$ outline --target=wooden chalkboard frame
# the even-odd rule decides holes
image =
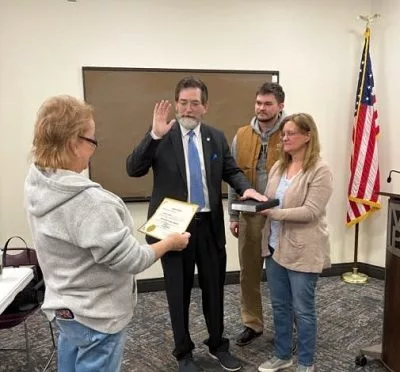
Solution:
[[[90,163],[89,170],[89,177],[93,180],[100,183],[103,187],[119,195],[125,202],[148,201],[152,190],[152,172],[142,178],[129,178],[125,171],[125,162],[128,155],[143,137],[151,124],[152,116],[152,108],[155,102],[162,99],[168,99],[173,102],[175,86],[180,78],[191,75],[198,77],[206,83],[209,89],[210,113],[216,107],[213,114],[219,120],[209,119],[210,114],[206,114],[204,121],[224,131],[230,144],[237,128],[248,123],[254,113],[254,100],[256,91],[264,82],[269,81],[279,82],[279,71],[273,70],[238,70],[192,69],[146,68],[107,67],[82,66],[82,73],[84,97],[87,102],[93,105],[96,124],[96,134],[100,145]],[[237,82],[238,89],[234,91],[240,95],[242,90],[247,92],[243,99],[249,101],[243,104],[240,112],[235,118],[242,115],[243,119],[230,123],[231,120],[225,120],[223,108],[227,112],[228,101],[231,96],[218,95],[226,101],[219,102],[213,92],[219,89],[220,85],[226,83],[228,88]],[[147,89],[146,78],[155,86],[159,81],[161,86],[163,80],[172,80],[173,76],[174,81],[161,89],[159,95],[157,86],[157,96],[153,88],[151,100],[140,102],[147,99],[148,91],[142,92]],[[148,105],[145,116],[136,120],[137,128],[130,123],[136,109],[142,109],[143,105]],[[130,140],[130,147],[121,145],[114,136],[121,136],[120,141],[126,141],[127,136]],[[114,169],[119,167],[119,171],[116,175],[122,179],[117,185],[113,183],[115,179]],[[122,147],[127,151],[118,155],[118,165],[113,157]],[[110,127],[116,123],[127,123],[120,132],[120,128]],[[129,84],[140,80],[141,85]],[[229,109],[238,110],[237,104]],[[135,133],[131,134],[132,128],[137,129]],[[131,100],[127,101],[127,94],[131,96]],[[228,94],[235,94],[230,88]],[[122,190],[128,186],[130,191]],[[223,190],[226,197],[226,185]],[[168,97],[164,96],[168,90]],[[136,108],[134,102],[138,102]],[[222,127],[217,125],[223,123]]]

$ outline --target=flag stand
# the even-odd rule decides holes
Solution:
[[[368,277],[366,274],[360,273],[359,274],[357,265],[358,261],[358,241],[359,225],[357,222],[355,225],[355,235],[354,250],[354,254],[353,271],[342,274],[342,280],[347,283],[356,284],[365,283],[368,281]]]
[[[378,154],[376,144],[376,140],[379,133],[379,126],[376,122],[377,116],[377,112],[374,107],[375,100],[374,85],[371,62],[369,51],[370,35],[370,24],[380,16],[376,13],[370,16],[359,16],[358,19],[363,20],[366,24],[366,28],[364,34],[364,45],[361,59],[357,89],[354,121],[352,139],[353,147],[350,166],[351,174],[349,185],[347,220],[347,225],[355,224],[354,259],[353,268],[352,272],[345,272],[341,277],[344,282],[349,283],[366,283],[368,280],[368,276],[358,272],[358,248],[359,222],[369,215],[369,213],[380,208],[378,199],[380,184],[379,175]]]

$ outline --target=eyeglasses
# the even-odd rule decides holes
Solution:
[[[90,138],[83,136],[77,136],[80,138],[92,144],[96,147],[98,146],[98,141],[95,139]]]
[[[283,139],[286,135],[289,139],[290,138],[296,135],[301,134],[301,132],[288,131],[286,132],[281,132],[280,134],[280,138]]]
[[[179,101],[178,99],[178,104],[185,108],[186,107],[190,105],[191,107],[195,109],[199,108],[202,104],[201,102],[196,100],[192,101],[190,100],[186,100],[180,99]]]

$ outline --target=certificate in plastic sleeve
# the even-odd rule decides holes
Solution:
[[[200,207],[196,204],[189,203],[169,198],[164,198],[164,199],[153,215],[144,225],[139,228],[139,231],[157,239],[163,239],[172,233],[181,233],[185,232],[195,214]]]

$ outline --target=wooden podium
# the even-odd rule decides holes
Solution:
[[[360,354],[356,359],[356,364],[361,365],[365,365],[367,361],[365,355],[369,355],[380,359],[389,371],[400,372],[400,195],[391,193],[381,192],[380,195],[389,197],[388,208],[386,251],[385,278],[384,308],[383,329],[382,345],[378,345],[360,350]]]
[[[380,195],[389,196],[388,209],[387,234],[385,276],[385,289],[384,312],[382,348],[382,360],[387,367],[393,371],[400,371],[400,195],[382,192]]]

